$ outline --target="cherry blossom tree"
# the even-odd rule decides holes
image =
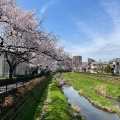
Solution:
[[[11,78],[16,67],[18,65],[23,62],[32,62],[36,64],[37,63],[38,65],[42,63],[42,65],[47,66],[54,65],[55,60],[56,61],[58,61],[62,64],[67,65],[69,64],[70,66],[71,59],[68,53],[66,52],[65,51],[63,47],[58,47],[57,42],[58,44],[59,38],[50,33],[46,33],[45,30],[41,29],[40,30],[41,26],[42,20],[40,20],[36,17],[35,16],[35,11],[28,11],[16,5],[15,1],[13,0],[0,0],[0,29],[1,33],[0,37],[1,41],[1,48],[0,50],[5,56],[9,66],[9,77]],[[31,60],[34,59],[34,61]],[[43,58],[44,56],[44,60]],[[35,60],[36,58],[36,62]]]
[[[31,62],[36,65],[49,66],[50,69],[51,67],[51,70],[61,69],[62,71],[62,69],[67,70],[71,70],[72,66],[72,61],[70,53],[69,53],[65,51],[63,46],[59,47],[55,47],[55,45],[53,48],[53,44],[51,45],[46,45],[46,48],[48,49],[44,49],[44,51],[39,54],[34,60],[34,61]],[[46,53],[48,54],[43,54]],[[47,47],[48,46],[50,47]]]
[[[33,11],[26,11],[21,8],[16,6],[15,2],[11,0],[6,0],[6,4],[5,2],[1,2],[1,17],[0,21],[1,29],[2,33],[0,37],[1,39],[1,48],[2,46],[1,52],[4,53],[8,63],[10,69],[9,70],[10,75],[9,76],[11,79],[14,70],[19,63],[27,61],[35,57],[31,54],[34,52],[38,50],[38,41],[35,40],[39,40],[38,37],[40,33],[40,29],[39,31],[36,29],[38,25],[37,20],[39,18],[35,18],[35,12]]]

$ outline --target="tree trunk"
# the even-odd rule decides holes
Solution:
[[[14,69],[11,69],[10,67],[9,72],[9,78],[12,78]]]

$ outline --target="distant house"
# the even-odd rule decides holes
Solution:
[[[0,77],[3,77],[8,78],[9,76],[9,66],[3,53],[2,55],[1,53],[0,58]],[[23,75],[27,73],[28,73],[29,69],[28,71],[28,63],[26,62],[22,62],[24,63],[20,63],[16,68],[13,73],[13,75]]]
[[[92,73],[103,72],[105,68],[108,64],[107,62],[93,62],[89,63],[89,71]]]
[[[95,60],[90,58],[88,58],[88,65],[92,63],[90,62],[95,62]]]
[[[92,62],[89,64],[90,70],[88,70],[92,73],[97,73],[97,71],[99,71],[100,66],[100,62]]]
[[[95,62],[95,60],[90,58],[88,58],[88,64],[87,62],[88,66],[88,71],[92,70],[91,69],[91,63],[94,62]]]
[[[104,69],[110,64],[107,62],[102,62],[102,71],[106,70]]]
[[[80,72],[84,72],[88,71],[88,66],[87,62],[82,62],[82,65],[80,65]]]
[[[108,61],[110,65],[112,72],[112,73],[119,74],[120,74],[120,58],[117,58],[113,59],[109,61]]]

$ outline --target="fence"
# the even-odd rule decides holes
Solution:
[[[18,103],[4,111],[1,115],[0,113],[0,120],[23,120],[27,119],[25,118],[27,114],[30,114],[29,111],[31,108],[35,103],[36,102],[38,102],[39,104],[40,100],[41,95],[42,97],[43,92],[45,89],[49,81],[49,79],[44,79],[46,80],[43,80],[38,84],[37,85],[32,91],[27,93]]]
[[[17,88],[24,85],[26,83],[31,81],[31,80],[42,76],[46,74],[44,73],[45,74],[40,74],[35,76],[35,75],[28,76],[24,77],[11,78],[5,79],[1,79],[0,82],[0,99],[2,99],[8,95],[8,94],[16,92]]]

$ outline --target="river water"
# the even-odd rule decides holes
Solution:
[[[116,114],[110,114],[103,111],[97,108],[96,108],[93,106],[92,105],[87,99],[82,96],[81,96],[77,93],[79,92],[75,90],[72,86],[66,86],[68,85],[64,86],[63,87],[63,91],[65,95],[68,99],[68,102],[72,104],[73,105],[80,107],[80,114],[81,114],[87,118],[87,120],[120,120],[120,117]]]

